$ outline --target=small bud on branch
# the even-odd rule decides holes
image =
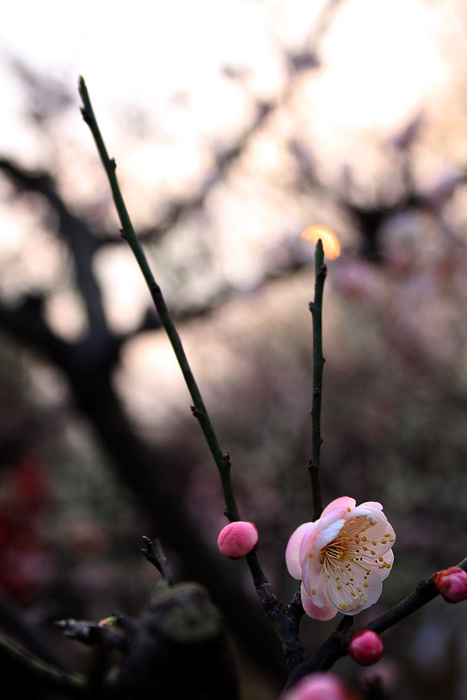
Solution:
[[[453,603],[461,602],[467,599],[467,573],[459,567],[455,566],[436,573],[432,575],[431,579],[435,584],[443,598],[448,602]]]
[[[225,526],[221,531],[218,538],[218,547],[222,554],[231,559],[239,559],[256,550],[258,543],[258,532],[256,527],[252,522],[236,521]]]
[[[349,654],[357,663],[363,666],[369,666],[378,662],[382,657],[384,648],[383,643],[379,635],[370,630],[357,630],[352,637],[349,646]]]

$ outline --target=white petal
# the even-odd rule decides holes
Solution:
[[[306,535],[308,530],[313,523],[305,523],[298,527],[291,536],[287,545],[285,555],[287,568],[291,576],[297,580],[301,580],[302,576],[300,560],[300,548],[305,535]]]
[[[323,511],[321,515],[321,519],[326,516],[335,509],[339,509],[343,514],[346,510],[355,508],[356,503],[355,499],[347,497],[341,497],[331,502]],[[338,515],[337,517],[342,517],[342,515]]]
[[[322,548],[334,540],[339,534],[345,523],[343,518],[333,521],[329,517],[328,522],[324,521],[318,521],[319,524],[316,532],[316,536],[313,545],[312,550],[315,555],[318,555]]]
[[[379,519],[374,524],[368,520],[366,515],[359,515],[346,521],[345,530],[348,534],[351,545],[354,553],[365,556],[369,558],[378,557],[385,554],[393,545],[395,540],[394,530],[385,519]]]
[[[354,562],[350,561],[345,563],[328,581],[326,592],[327,599],[331,602],[343,613],[353,615],[375,603],[381,595],[382,587],[382,580],[377,569],[373,568],[363,568],[366,563]]]
[[[379,511],[383,511],[383,507],[379,502],[375,502],[369,501],[370,502],[365,502],[359,505],[358,508],[370,508],[375,509]]]
[[[380,571],[381,580],[385,580],[391,571],[393,565],[394,557],[392,550],[390,550],[383,555],[383,561],[380,565],[381,568]],[[382,566],[384,563],[384,567]]]
[[[325,621],[332,619],[337,613],[337,609],[332,605],[328,603],[322,606],[318,606],[315,604],[302,585],[302,589],[301,593],[302,597],[302,604],[305,611],[308,616],[314,619]]]
[[[318,529],[320,521],[319,520],[307,524],[307,528],[303,528],[303,534],[301,544],[300,543],[299,556],[300,566],[303,568],[308,558],[309,553],[313,549],[314,545],[314,541],[316,537],[316,533]]]
[[[327,577],[323,566],[319,564],[318,560],[313,558],[308,560],[307,567],[303,566],[303,578],[302,585],[316,605],[320,607],[326,604],[329,600],[326,593]]]
[[[373,524],[380,521],[387,522],[387,519],[384,513],[380,510],[368,507],[358,506],[349,513],[349,518],[360,517],[364,516]]]

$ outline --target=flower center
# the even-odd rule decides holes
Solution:
[[[341,569],[343,563],[352,564],[369,574],[370,570],[365,567],[357,561],[357,557],[351,555],[349,551],[353,550],[352,544],[352,540],[348,538],[347,532],[343,529],[336,538],[322,549],[320,553],[323,557],[319,562],[327,568],[335,569],[337,568]]]

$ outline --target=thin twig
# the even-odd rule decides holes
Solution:
[[[309,303],[309,307],[312,314],[313,332],[313,391],[311,415],[312,419],[312,456],[307,465],[310,474],[312,490],[313,513],[312,518],[314,522],[319,518],[323,509],[322,504],[320,482],[320,454],[322,441],[321,430],[321,406],[323,367],[325,361],[322,350],[322,309],[324,284],[327,272],[327,268],[324,262],[324,251],[322,241],[320,238],[316,244],[315,255],[315,284],[314,301]]]
[[[141,550],[143,555],[150,563],[154,565],[161,575],[166,585],[170,587],[173,586],[173,581],[168,564],[168,562],[164,552],[160,541],[156,539],[154,544],[148,537],[144,536],[142,538],[147,548]]]
[[[86,688],[84,678],[75,674],[69,673],[57,668],[37,657],[30,654],[18,644],[0,632],[0,655],[5,663],[17,669],[18,672],[24,676],[31,677],[37,685],[43,688],[48,688],[52,693],[56,692],[70,698],[79,698],[84,697]]]
[[[230,461],[222,451],[200,392],[191,369],[179,335],[171,316],[160,288],[153,275],[145,254],[137,238],[117,180],[115,159],[109,157],[105,144],[96,119],[84,79],[80,76],[79,91],[83,105],[81,110],[83,118],[89,127],[108,178],[121,226],[121,235],[128,243],[139,265],[148,287],[163,326],[166,332],[175,354],[193,402],[192,411],[200,425],[219,472],[226,506],[225,513],[230,522],[241,520],[235,499],[230,474]],[[246,557],[255,585],[267,580],[255,554]]]

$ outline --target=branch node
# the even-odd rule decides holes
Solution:
[[[80,109],[82,117],[86,124],[90,125],[92,121],[92,118],[89,112],[85,107],[81,107]]]
[[[154,544],[147,536],[142,536],[143,541],[146,546],[146,549],[141,549],[143,556],[152,564],[153,564],[162,576],[165,583],[169,586],[174,586],[168,565],[167,559],[162,548],[160,541],[156,539]]]

